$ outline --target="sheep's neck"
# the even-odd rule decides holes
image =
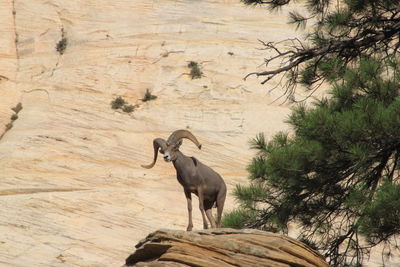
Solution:
[[[189,165],[187,164],[189,159],[190,160],[192,160],[181,152],[180,151],[176,151],[176,157],[174,161],[173,159],[173,164],[178,173],[186,171]]]
[[[191,158],[186,156],[181,152],[177,150],[177,156],[173,163],[177,173],[177,177],[180,184],[185,187],[193,185],[193,181],[188,177],[192,177],[194,175],[193,170],[193,162]]]

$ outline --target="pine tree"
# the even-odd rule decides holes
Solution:
[[[248,168],[251,183],[247,186],[237,185],[234,194],[241,204],[238,209],[226,215],[224,219],[225,226],[241,228],[248,227],[272,231],[287,232],[289,224],[295,224],[301,234],[298,238],[321,252],[332,266],[361,266],[372,247],[383,243],[397,250],[396,239],[400,232],[400,61],[398,54],[400,43],[400,1],[389,1],[347,0],[341,1],[307,0],[310,15],[306,16],[292,12],[290,18],[300,27],[312,18],[315,22],[315,30],[306,40],[310,45],[300,44],[291,51],[280,51],[276,44],[265,42],[264,45],[278,53],[266,62],[282,59],[284,63],[280,68],[248,74],[266,77],[263,83],[282,73],[288,74],[288,96],[293,95],[297,84],[303,84],[313,92],[323,80],[331,85],[330,96],[316,101],[308,105],[302,102],[293,107],[292,112],[287,121],[294,131],[288,133],[278,133],[268,142],[262,133],[251,140],[251,146],[257,153]],[[248,4],[258,4],[276,8],[288,4],[291,0],[256,1],[242,0]]]
[[[306,6],[307,14],[302,14],[296,11],[289,12],[289,23],[295,24],[299,30],[309,23],[313,23],[312,27],[314,30],[306,36],[304,41],[295,38],[275,43],[267,41],[261,42],[266,50],[274,55],[264,59],[267,69],[265,71],[249,73],[246,77],[254,75],[264,78],[261,83],[265,83],[281,74],[286,74],[285,85],[288,99],[292,99],[297,85],[302,84],[308,88],[311,95],[320,84],[326,80],[331,81],[341,75],[344,67],[360,61],[363,57],[379,55],[384,58],[390,58],[398,55],[400,46],[400,0],[345,0],[341,1],[323,0],[303,0]],[[291,2],[301,2],[290,0],[242,0],[245,4],[266,6],[272,10],[281,8]],[[289,50],[283,50],[282,45],[292,42]],[[268,68],[272,63],[278,64],[280,68]]]
[[[371,247],[384,242],[390,244],[400,232],[400,78],[399,64],[393,63],[386,65],[372,59],[363,59],[357,67],[344,69],[344,79],[333,83],[330,98],[317,101],[308,107],[304,104],[300,104],[295,107],[287,121],[293,127],[293,134],[278,133],[267,143],[263,134],[259,134],[250,144],[259,152],[248,167],[251,182],[249,186],[238,185],[234,193],[241,205],[239,209],[225,216],[224,226],[240,228],[244,227],[257,228],[266,230],[287,232],[289,223],[295,223],[302,230],[299,239],[319,250],[326,256],[332,266],[347,266],[351,264],[361,264]],[[361,242],[363,236],[368,242]]]

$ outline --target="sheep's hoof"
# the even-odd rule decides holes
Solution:
[[[204,226],[203,224],[203,229],[208,229],[208,225],[206,223]]]
[[[187,231],[192,231],[192,227],[187,227]]]

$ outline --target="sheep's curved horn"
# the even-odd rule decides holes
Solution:
[[[141,167],[149,169],[153,167],[155,164],[157,160],[158,152],[159,148],[161,147],[162,150],[165,150],[167,148],[166,141],[164,139],[160,138],[157,138],[153,140],[154,154],[154,158],[152,163],[148,165],[141,165]]]
[[[191,140],[200,150],[202,145],[200,144],[194,135],[190,132],[186,130],[175,130],[170,136],[167,141],[168,146],[169,145],[177,143],[180,139],[185,138],[189,139],[190,140]]]

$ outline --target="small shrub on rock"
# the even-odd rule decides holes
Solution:
[[[14,121],[18,119],[18,115],[17,114],[13,114],[11,117],[11,120]]]
[[[157,97],[157,96],[150,94],[152,93],[148,90],[150,89],[147,89],[145,94],[142,100],[144,102],[150,101],[156,99]]]
[[[120,109],[124,112],[129,113],[133,112],[139,105],[134,105],[130,104],[126,101],[120,96],[118,97],[116,97],[112,102],[111,100],[111,105],[112,109],[116,109],[114,110]]]
[[[66,37],[64,37],[57,43],[56,48],[57,52],[58,51],[60,55],[64,54],[65,50],[66,50],[67,44],[68,42]]]
[[[201,71],[197,62],[191,61],[190,61],[188,65],[188,68],[190,68],[190,75],[192,79],[198,79],[202,77],[203,76],[203,72]]]
[[[119,109],[123,107],[126,103],[126,101],[120,96],[118,97],[111,102],[111,105],[112,109]]]
[[[134,111],[137,106],[138,105],[134,105],[128,104],[126,106],[125,104],[122,108],[122,112],[123,111],[127,113],[130,113]]]

